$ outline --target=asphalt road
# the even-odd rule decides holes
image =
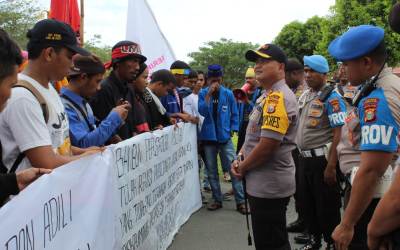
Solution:
[[[190,218],[188,222],[184,225],[182,227],[169,248],[169,250],[242,250],[255,249],[254,246],[250,248],[247,244],[247,233],[245,216],[240,214],[235,210],[236,206],[234,201],[225,201],[222,209],[215,211],[208,211],[204,206]],[[288,223],[294,221],[297,217],[294,206],[294,202],[292,199],[288,207],[287,216]],[[293,240],[294,234],[290,234],[291,248],[295,249],[300,247],[300,245],[295,244]],[[222,184],[223,191],[227,191],[230,186],[227,182]],[[210,198],[212,194],[205,193],[206,198]]]

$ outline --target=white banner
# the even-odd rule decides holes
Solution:
[[[151,250],[166,249],[171,243],[180,226],[187,221],[191,214],[201,207],[201,199],[199,183],[197,155],[196,126],[189,124],[179,124],[179,128],[170,127],[151,133],[143,134],[109,148],[103,153],[74,162],[54,170],[52,174],[41,177],[0,209],[0,249],[20,250],[47,249],[71,249],[75,250],[98,249],[138,249]]]
[[[129,0],[128,7],[126,39],[139,43],[142,50],[142,54],[147,57],[146,65],[147,64],[151,73],[160,69],[169,69],[170,65],[176,60],[172,49],[167,40],[161,31],[154,15],[146,0]]]

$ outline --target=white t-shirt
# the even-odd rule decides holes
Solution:
[[[198,128],[200,132],[204,119],[204,117],[199,113],[198,108],[198,102],[199,96],[196,94],[193,93],[183,99],[183,111],[191,115],[191,116],[198,117],[199,119],[199,121]]]
[[[2,160],[9,170],[20,153],[33,148],[51,145],[53,149],[57,154],[66,155],[71,155],[71,147],[69,135],[69,126],[67,116],[60,98],[57,92],[50,83],[48,89],[43,86],[33,79],[23,74],[19,74],[19,79],[27,81],[33,85],[41,94],[46,101],[49,111],[49,120],[46,125],[44,115],[39,103],[33,94],[27,89],[20,87],[13,88],[11,97],[8,102],[6,107],[0,116],[0,140],[3,148]],[[32,166],[26,156],[17,169],[19,171]]]

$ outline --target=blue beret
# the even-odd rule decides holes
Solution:
[[[314,55],[310,56],[304,56],[303,60],[304,62],[304,66],[308,66],[309,67],[316,72],[324,74],[329,72],[329,67],[328,62],[326,58],[320,55]]]
[[[384,29],[375,26],[369,25],[359,25],[361,26],[352,27],[346,32],[331,42],[328,48],[329,53],[336,59],[340,61],[346,61],[356,59],[362,56],[367,54],[377,48],[379,44],[383,41],[384,37]]]
[[[208,68],[207,76],[210,77],[222,77],[223,75],[223,67],[221,65],[217,64],[211,64],[213,65],[209,65]]]

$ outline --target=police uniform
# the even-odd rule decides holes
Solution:
[[[249,123],[247,127],[245,140],[242,150],[245,159],[249,157],[260,142],[262,138],[268,138],[280,142],[279,146],[271,152],[266,161],[261,165],[246,172],[245,177],[252,219],[252,226],[256,249],[278,249],[287,250],[291,249],[286,228],[286,210],[290,197],[295,193],[295,166],[290,152],[296,147],[295,141],[298,124],[298,105],[295,96],[286,83],[283,78],[273,84],[256,102],[255,106],[249,117]],[[250,50],[246,54],[246,58],[251,61],[256,61],[256,58],[268,58],[282,63],[286,63],[286,57],[281,49],[275,45],[268,44],[255,51]]]
[[[281,145],[271,156],[268,161],[263,166],[251,170],[246,174],[247,190],[250,204],[254,235],[257,249],[279,249],[277,248],[264,248],[267,246],[280,246],[280,249],[290,249],[289,243],[286,230],[286,208],[289,201],[289,197],[295,193],[295,166],[290,152],[295,148],[295,140],[297,128],[298,112],[298,106],[294,95],[282,79],[274,85],[272,90],[262,95],[258,100],[256,105],[251,114],[246,133],[246,138],[243,148],[245,159],[260,141],[261,137],[266,137],[281,141]],[[264,236],[268,236],[270,242],[264,244],[262,243]]]
[[[354,108],[346,117],[347,137],[342,137],[338,148],[339,156],[339,160],[342,151],[346,150],[346,143],[353,145],[359,152],[366,151],[377,151],[393,153],[398,152],[399,146],[400,116],[400,105],[399,101],[400,93],[400,79],[392,73],[391,69],[385,65],[381,70],[371,81],[375,81],[374,87],[358,100],[359,101]],[[350,29],[341,36],[337,38],[330,44],[328,49],[330,54],[336,59],[342,61],[347,61],[359,58],[374,50],[384,40],[384,33],[383,29],[369,25],[362,25]],[[354,231],[354,236],[349,246],[349,249],[367,249],[367,227],[380,197],[384,191],[384,185],[379,185],[373,199],[355,226]],[[360,43],[365,37],[369,37],[369,43]],[[391,171],[390,165],[385,174],[386,178]],[[361,89],[369,83],[361,85]],[[359,46],[352,46],[357,43]],[[342,170],[349,171],[349,168]],[[385,183],[381,181],[378,183]]]
[[[304,196],[304,204],[305,208],[306,222],[309,233],[315,237],[318,243],[322,233],[325,240],[329,244],[333,243],[331,235],[335,227],[340,221],[340,208],[341,204],[339,188],[338,184],[330,186],[324,182],[324,172],[328,163],[326,156],[333,138],[333,128],[339,127],[343,125],[346,108],[344,101],[340,95],[334,90],[329,93],[322,101],[320,98],[321,92],[325,92],[328,85],[326,85],[318,92],[311,89],[306,90],[299,100],[300,112],[299,128],[297,136],[297,143],[300,153],[299,165],[303,172],[300,181],[301,194]],[[312,66],[309,67],[316,71]],[[305,65],[307,60],[305,59]]]

